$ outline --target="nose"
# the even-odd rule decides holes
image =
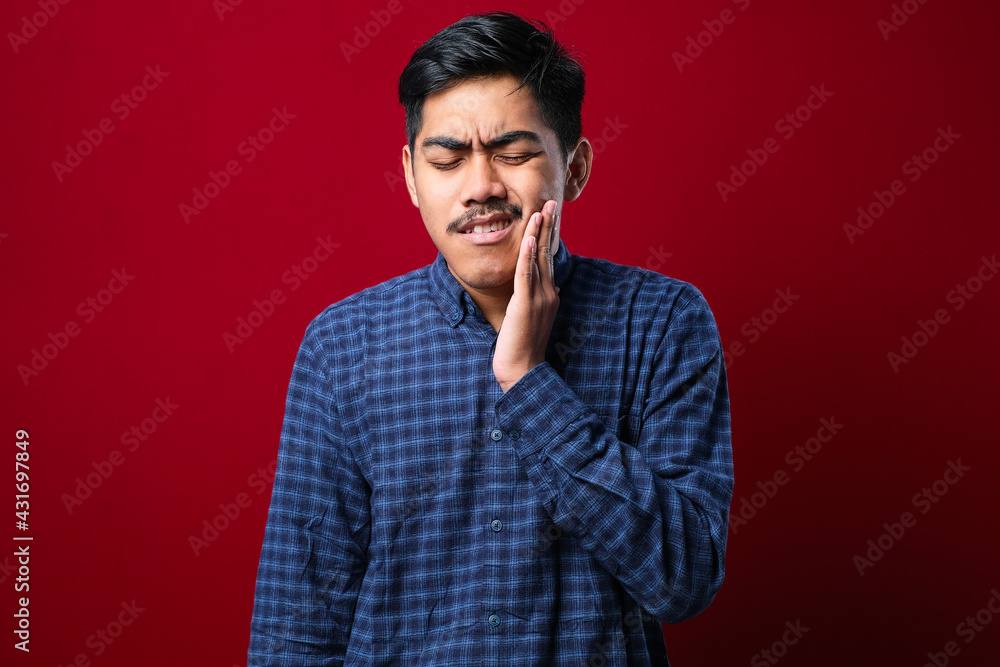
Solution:
[[[489,155],[481,153],[473,153],[468,159],[468,164],[465,170],[463,186],[462,199],[466,206],[477,203],[481,204],[491,199],[506,199],[506,191],[498,173]]]

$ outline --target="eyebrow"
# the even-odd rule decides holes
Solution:
[[[529,141],[538,144],[542,143],[541,136],[534,132],[523,130],[517,130],[504,133],[494,139],[483,144],[485,148],[498,148],[519,141]],[[455,151],[472,149],[471,142],[462,142],[450,136],[437,136],[424,139],[420,144],[423,149],[436,146]]]

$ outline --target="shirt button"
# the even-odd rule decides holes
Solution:
[[[461,319],[462,315],[462,314],[458,312],[454,312],[451,317],[452,322],[456,322]]]
[[[504,435],[500,429],[493,429],[490,435],[493,441],[500,441]]]
[[[513,430],[508,433],[509,437],[513,440],[518,440],[520,436],[520,434],[519,430],[514,429],[516,430]]]
[[[503,527],[502,521],[498,519],[494,519],[491,523],[491,529],[495,532],[500,532]]]
[[[500,625],[501,621],[500,617],[496,614],[492,614],[488,617],[488,621],[491,626],[496,627]]]

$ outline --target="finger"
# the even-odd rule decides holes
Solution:
[[[522,289],[530,293],[531,285],[537,262],[537,243],[536,236],[538,228],[537,222],[538,214],[536,213],[530,217],[522,239],[515,271],[516,279],[515,290]]]
[[[529,238],[530,257],[529,284],[534,282],[535,277],[538,275],[538,245],[537,224],[536,227],[536,234],[530,237]]]
[[[561,220],[561,213],[557,213],[554,211],[551,225],[550,225],[548,246],[549,248],[549,275],[552,277],[553,285],[555,280],[554,263],[554,256],[558,250],[558,247],[555,241],[557,229]]]
[[[547,285],[553,282],[553,268],[551,244],[555,205],[554,200],[547,200],[542,208],[541,215],[541,222],[538,237],[539,253],[544,260],[539,268],[541,282]]]

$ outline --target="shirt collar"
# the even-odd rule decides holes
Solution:
[[[448,323],[453,327],[462,322],[467,311],[466,302],[471,307],[474,303],[464,288],[451,273],[442,254],[438,252],[437,257],[429,268],[429,279],[431,294]],[[553,258],[553,262],[556,285],[562,288],[569,276],[571,268],[571,256],[565,244],[560,238],[559,247]]]

